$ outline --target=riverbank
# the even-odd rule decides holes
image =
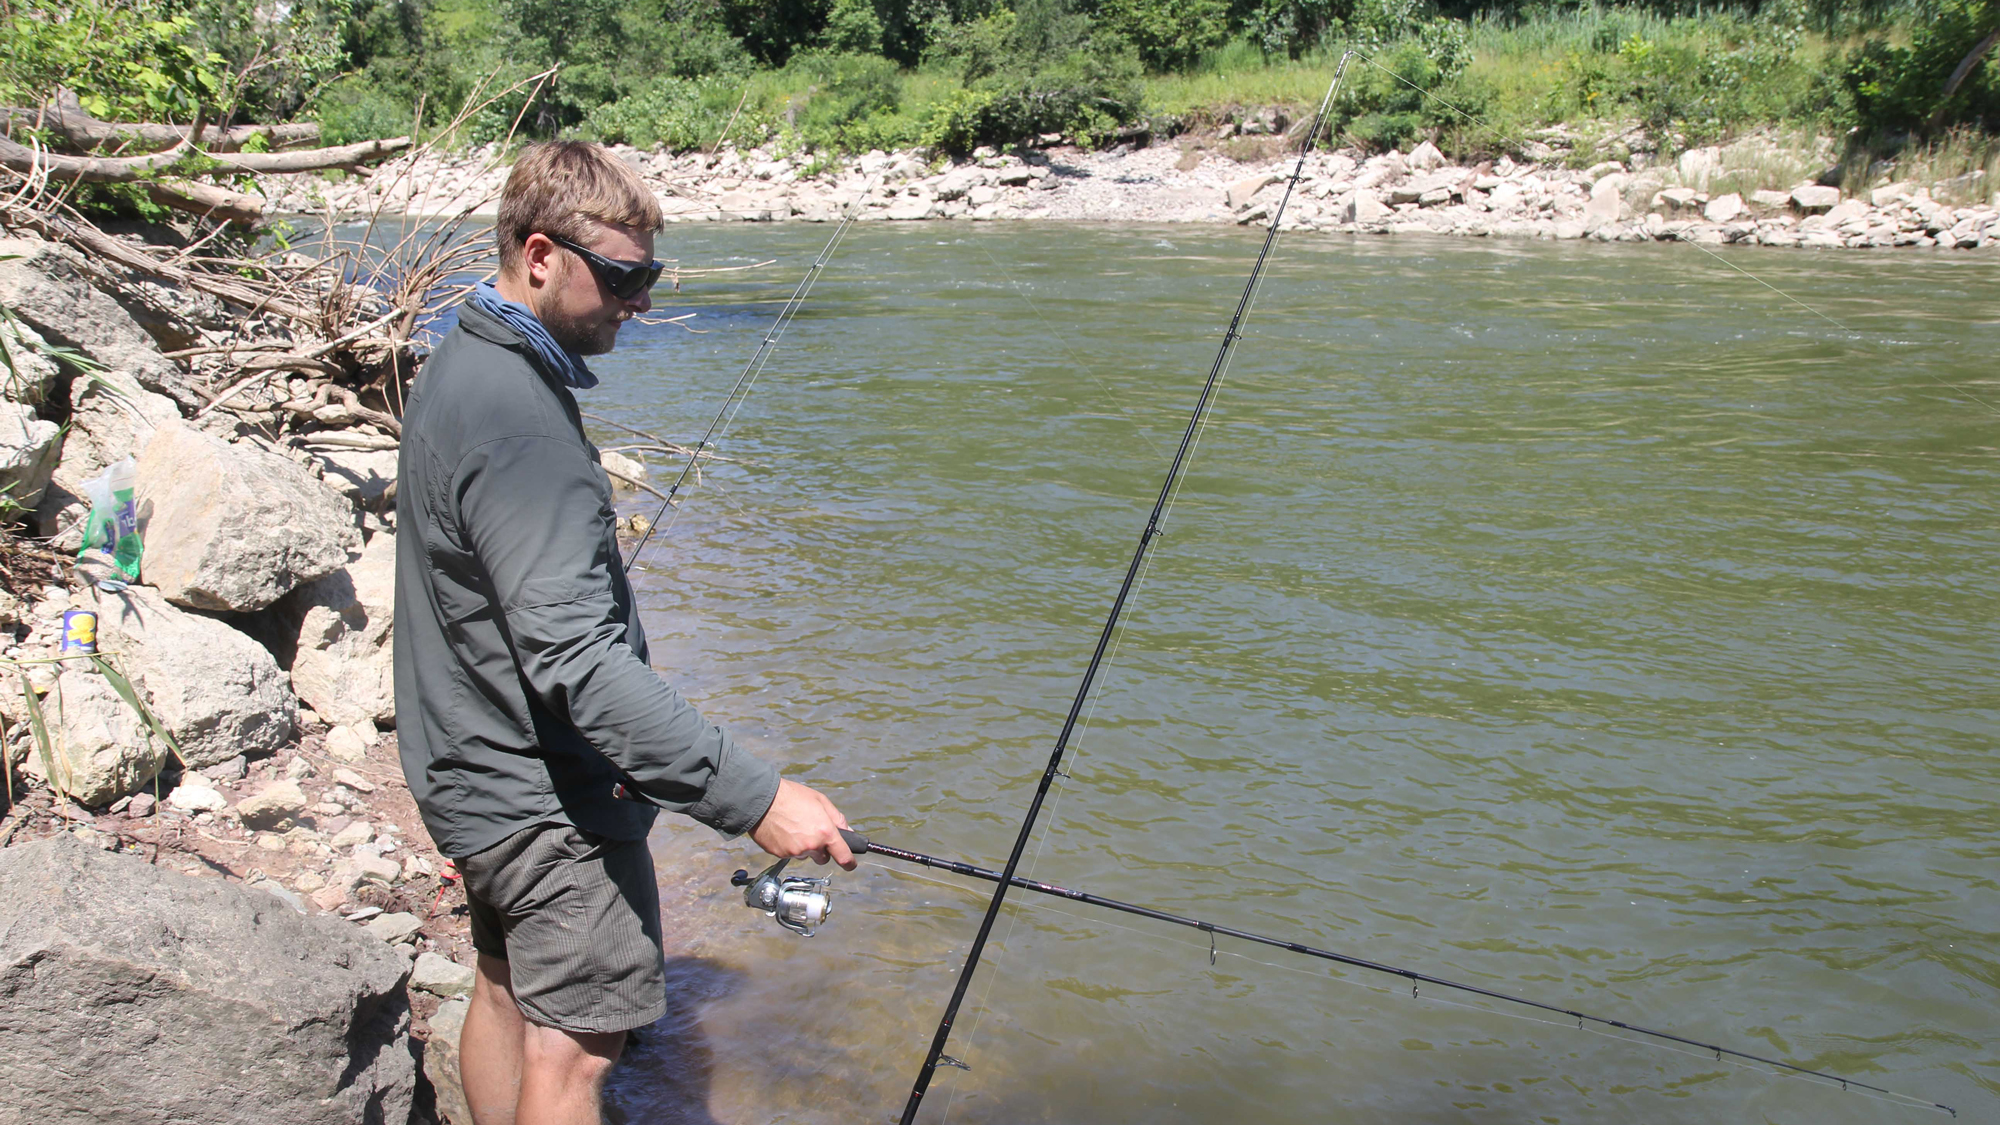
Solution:
[[[1424,233],[1469,237],[1667,241],[1825,249],[1979,249],[2000,246],[2000,194],[1980,171],[1938,183],[1888,179],[1851,193],[1798,174],[1805,167],[1824,167],[1824,153],[1785,150],[1761,138],[1684,152],[1671,162],[1656,164],[1646,152],[1580,169],[1565,167],[1561,132],[1534,143],[1541,160],[1453,165],[1430,143],[1371,156],[1352,150],[1312,154],[1285,214],[1285,229],[1368,235]],[[930,158],[924,150],[873,153],[834,163],[758,149],[679,154],[614,148],[656,191],[669,222],[832,222],[858,199],[860,221],[1038,221],[1254,224],[1269,219],[1294,163],[1280,134],[1244,139],[1232,128],[1167,144],[1089,151],[1067,146],[978,152],[964,162]],[[275,213],[354,220],[376,213],[422,218],[493,215],[508,168],[497,145],[466,153],[430,153],[387,163],[370,176],[273,181],[265,192]]]

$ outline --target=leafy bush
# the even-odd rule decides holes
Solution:
[[[1365,148],[1379,150],[1406,147],[1420,137],[1460,126],[1464,120],[1449,105],[1475,117],[1485,114],[1490,96],[1481,86],[1460,80],[1468,57],[1452,44],[1439,45],[1411,37],[1374,56],[1377,65],[1350,72],[1350,84],[1334,114],[1335,131]]]
[[[1167,71],[1191,65],[1205,52],[1221,44],[1228,35],[1228,6],[1224,0],[1101,0],[1092,23],[1099,29],[1123,37],[1135,48],[1142,63],[1153,71]]]
[[[716,143],[741,99],[741,88],[735,80],[721,77],[691,78],[669,76],[656,80],[617,101],[590,111],[582,129],[587,135],[606,143],[624,143],[643,148],[661,146],[679,152]],[[763,124],[757,121],[740,122],[746,136],[762,131]]]
[[[1876,36],[1842,59],[1838,78],[1848,97],[1852,122],[1870,135],[1916,132],[1959,124],[1973,125],[1991,131],[2000,129],[2000,78],[1990,60],[1974,68],[1948,100],[1942,92],[1948,78],[1977,42],[2000,25],[2000,2],[1972,3],[1961,0],[1944,0],[1933,5],[1912,29],[1908,47],[1894,45]]]
[[[137,3],[120,0],[76,0],[72,4],[46,0],[26,0],[0,17],[0,94],[12,105],[38,105],[61,85],[73,91],[86,111],[99,118],[140,121],[189,120],[199,103],[213,115],[224,97],[226,81],[221,70],[222,57],[201,47],[194,39],[194,17],[188,10],[156,7],[144,12]]]
[[[816,150],[849,151],[901,147],[916,143],[924,128],[918,118],[904,112],[902,74],[896,64],[880,56],[809,51],[796,56],[787,70],[809,80],[809,95],[802,106],[795,106],[794,121],[801,139]]]

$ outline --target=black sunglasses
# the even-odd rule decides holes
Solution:
[[[599,280],[619,299],[628,301],[653,287],[665,268],[663,263],[656,259],[649,262],[623,261],[606,258],[563,237],[542,232],[553,242],[581,257]]]

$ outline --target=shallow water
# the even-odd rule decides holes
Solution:
[[[2000,1108],[1996,637],[2000,260],[1937,254],[1726,253],[1846,327],[1842,331],[1690,248],[1292,236],[1284,240],[1096,702],[1024,865],[1036,877],[1856,1075],[1990,1120]],[[721,448],[743,463],[714,466],[640,566],[656,662],[717,721],[831,796],[864,832],[899,846],[1001,866],[1257,244],[1237,229],[952,225],[859,227],[835,259]],[[1213,967],[1203,935],[1013,893],[950,1047],[972,1070],[940,1070],[925,1122],[1894,1121],[1934,1113],[1454,1002],[1450,996],[1224,939]],[[658,833],[679,1000],[619,1074],[611,1099],[633,1121],[891,1121],[901,1107],[988,894],[946,875],[873,865],[836,878],[836,914],[814,940],[797,939],[743,908],[725,879],[754,850],[691,826]],[[697,435],[829,227],[672,228],[661,249],[691,265],[779,260],[661,296],[702,330],[633,326],[584,408],[687,441]]]

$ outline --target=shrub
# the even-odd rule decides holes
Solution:
[[[664,147],[678,152],[716,143],[741,99],[742,89],[735,80],[721,76],[700,79],[672,76],[659,78],[613,103],[594,109],[584,121],[584,132],[605,143],[624,143],[643,148]],[[762,122],[741,122],[744,136],[762,130]]]
[[[1094,26],[1122,37],[1134,47],[1140,60],[1149,70],[1165,71],[1186,67],[1226,39],[1228,10],[1225,0],[1104,0],[1096,10]]]
[[[1970,73],[1949,100],[1942,95],[1944,84],[1962,59],[2000,20],[2000,4],[1944,0],[1914,24],[1908,46],[1894,46],[1880,37],[1871,39],[1840,61],[1839,80],[1846,93],[1852,122],[1870,135],[1926,131],[1942,126],[1964,124],[2000,131],[2000,81],[1990,57]]]

